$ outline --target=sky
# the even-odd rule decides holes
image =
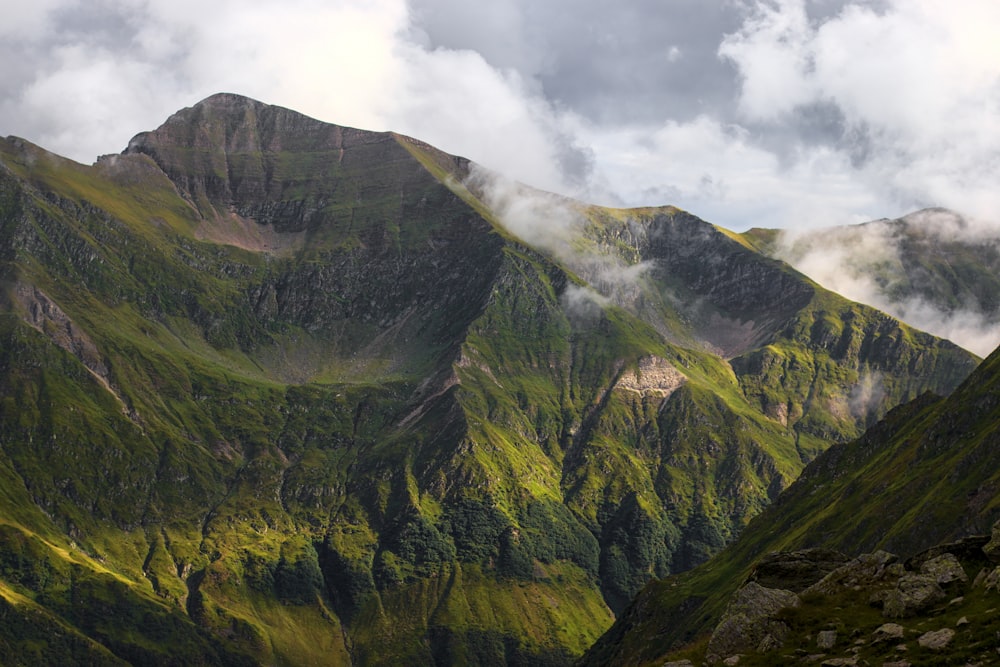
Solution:
[[[438,0],[0,0],[0,135],[17,135],[84,163],[123,149],[135,133],[155,128],[174,112],[217,92],[237,92],[338,124],[409,134],[528,184],[604,205],[635,206],[672,204],[736,231],[758,226],[801,229],[898,216],[928,206],[945,206],[982,220],[1000,219],[1000,39],[1000,3],[990,0],[617,0],[495,0],[489,3]]]

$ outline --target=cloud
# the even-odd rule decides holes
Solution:
[[[710,221],[737,230],[753,225],[771,227],[832,225],[873,219],[881,208],[881,200],[869,187],[851,177],[850,155],[824,146],[801,146],[789,161],[760,145],[746,128],[703,115],[687,123],[669,122],[654,126],[632,126],[615,130],[586,126],[579,127],[578,135],[592,150],[602,173],[604,192],[599,191],[594,183],[593,195],[602,203],[640,205],[676,205]]]
[[[836,108],[843,120],[842,131],[831,148],[854,157],[853,178],[886,192],[897,207],[918,208],[936,204],[994,220],[1000,207],[1000,193],[995,186],[1000,170],[1000,48],[991,28],[1000,22],[1000,4],[973,0],[944,4],[927,0],[893,0],[880,9],[853,3],[821,22],[808,19],[805,0],[783,0],[758,4],[742,27],[722,41],[719,53],[737,66],[742,80],[739,107],[745,122],[763,127],[794,122],[794,113],[818,105]]]
[[[494,172],[473,165],[465,185],[480,197],[508,230],[530,245],[552,255],[587,283],[588,287],[569,291],[567,305],[579,306],[583,299],[598,305],[612,303],[627,308],[642,296],[640,284],[652,264],[648,262],[629,263],[594,240],[588,232],[590,221],[583,206],[571,200],[525,186]],[[632,231],[635,237],[649,232],[636,226]]]
[[[569,109],[597,124],[648,123],[670,118],[683,122],[732,101],[734,73],[729,65],[715,57],[720,36],[739,27],[741,15],[736,3],[693,0],[631,0],[610,4],[602,0],[575,0],[571,3],[506,0],[485,5],[453,0],[413,0],[414,21],[433,47],[477,50],[494,68],[513,69],[561,109]]]
[[[878,413],[885,395],[882,372],[872,372],[867,370],[862,372],[857,383],[851,388],[848,398],[848,404],[852,415],[857,419],[867,420]]]

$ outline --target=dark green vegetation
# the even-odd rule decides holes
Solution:
[[[829,449],[806,468],[798,480],[748,526],[739,540],[701,567],[647,586],[587,657],[590,664],[659,664],[670,650],[705,637],[718,620],[731,594],[749,575],[756,562],[766,553],[813,547],[835,548],[852,555],[882,549],[907,557],[938,544],[971,535],[988,533],[1000,514],[1000,351],[992,355],[946,400],[928,394],[894,410],[858,440]],[[982,606],[975,614],[997,605],[996,590],[988,601],[980,590],[968,602]],[[827,612],[815,612],[823,623],[830,622],[830,609],[837,604],[813,600]],[[704,644],[687,655],[704,654]],[[842,617],[852,615],[861,611],[843,611]],[[795,614],[807,614],[808,606]]]
[[[238,97],[221,94],[176,114],[160,129],[135,138],[126,152],[83,167],[16,139],[0,141],[0,253],[3,307],[0,324],[0,644],[29,663],[140,664],[565,664],[588,648],[646,581],[699,564],[723,547],[827,446],[856,436],[890,407],[928,390],[948,393],[974,367],[974,356],[824,290],[727,233],[677,209],[609,210],[564,203],[582,222],[569,254],[519,241],[468,178],[470,164],[404,137],[340,128]]]

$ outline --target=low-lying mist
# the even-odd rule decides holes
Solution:
[[[859,225],[803,231],[782,231],[772,253],[825,287],[852,299],[880,309],[917,328],[947,339],[981,356],[987,356],[1000,342],[1000,296],[993,288],[1000,262],[1000,234],[996,228],[943,209],[926,209],[897,220],[880,220]]]
[[[506,229],[533,247],[549,253],[586,282],[590,288],[572,286],[564,297],[564,305],[571,309],[580,309],[584,302],[599,306],[611,303],[624,307],[639,298],[641,281],[653,264],[643,261],[630,263],[619,255],[606,251],[588,232],[589,221],[585,205],[563,197],[528,187],[473,164],[465,183],[494,213]],[[635,235],[642,235],[646,230],[633,230]]]

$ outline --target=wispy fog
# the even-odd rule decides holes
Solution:
[[[566,304],[579,304],[584,301],[601,305],[611,302],[623,307],[639,297],[641,280],[652,265],[648,262],[630,263],[601,247],[587,234],[588,220],[581,204],[562,197],[530,188],[488,170],[473,165],[466,185],[481,198],[509,231],[530,245],[549,253],[589,284],[590,289],[574,288],[572,295],[568,289]]]
[[[967,247],[997,247],[998,231],[989,224],[978,222],[941,209],[931,209],[915,213],[896,221],[882,220],[860,225],[814,230],[781,232],[775,254],[822,285],[851,299],[874,306],[918,328],[948,339],[981,356],[989,354],[1000,342],[1000,313],[977,300],[974,295],[975,285],[949,284],[958,304],[924,296],[945,286],[921,284],[921,280],[942,280],[915,263],[922,256],[947,264],[950,260],[940,251],[944,244],[961,244]],[[919,251],[917,256],[903,252],[905,243]]]

